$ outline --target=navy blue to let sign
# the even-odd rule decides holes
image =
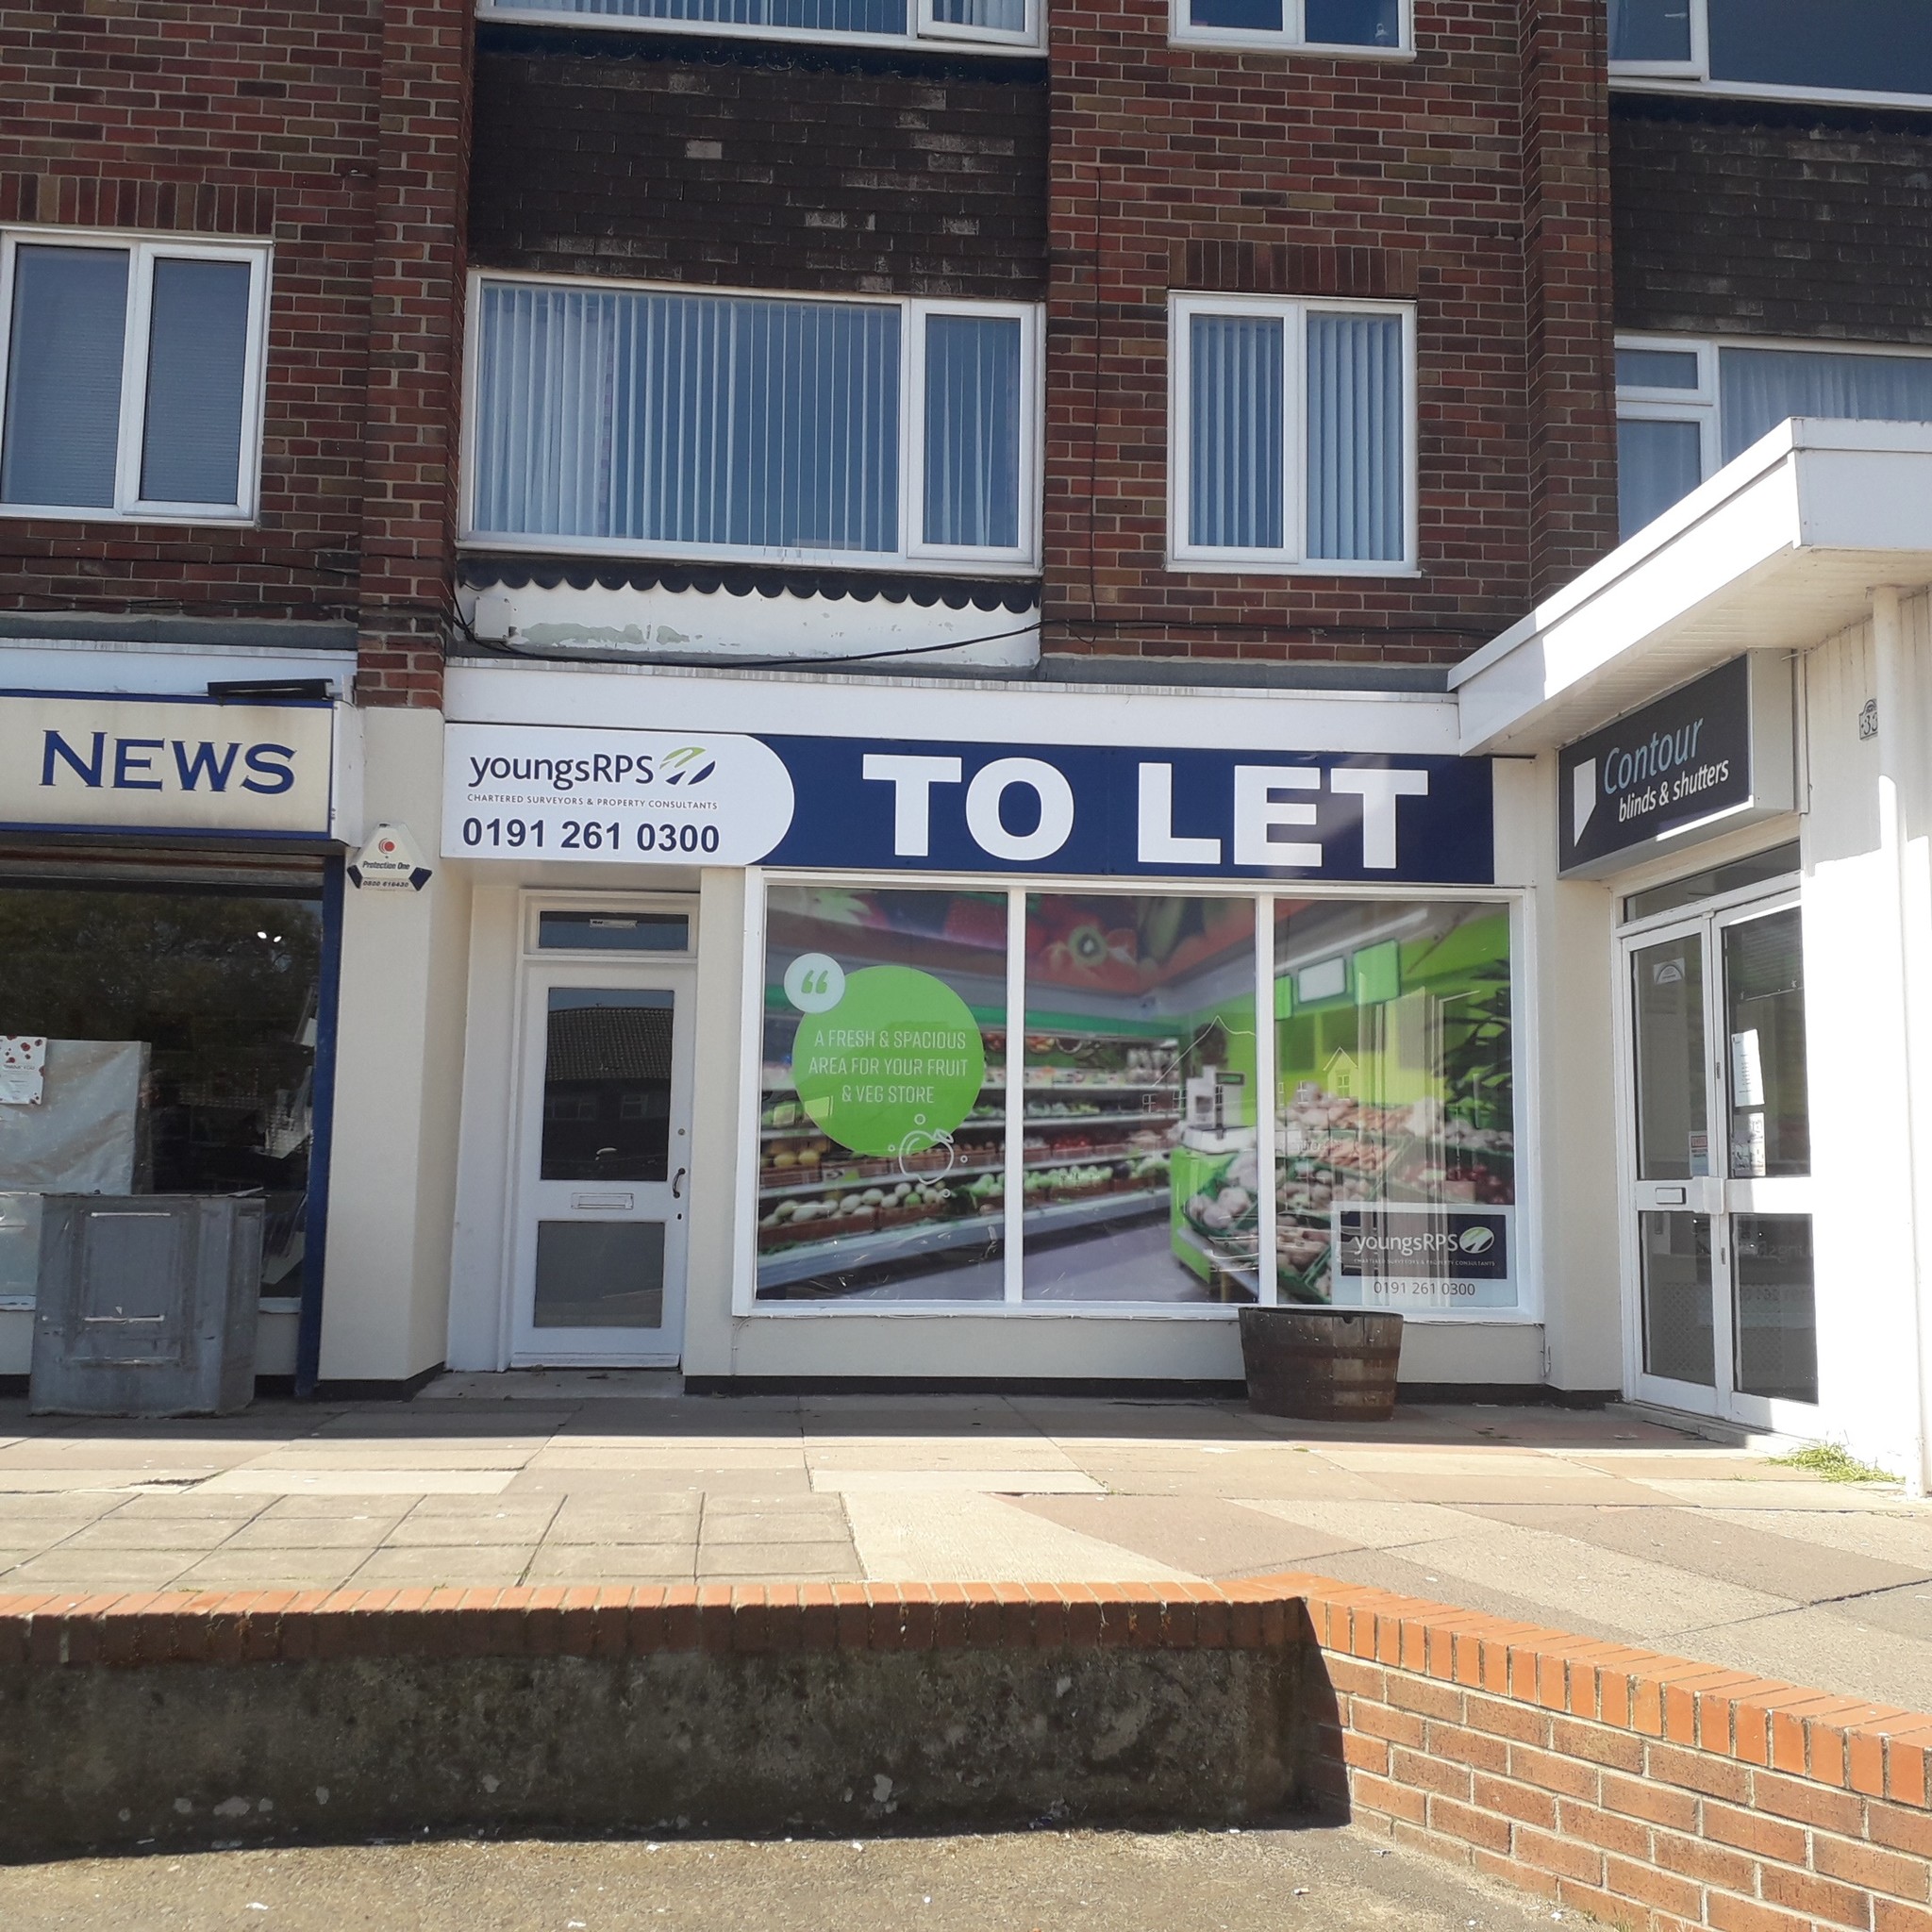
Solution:
[[[1095,876],[1163,875],[1485,884],[1494,878],[1492,779],[1488,760],[1412,756],[1271,756],[1265,753],[775,737],[764,740],[791,774],[795,801],[791,824],[767,862],[868,870],[1010,871]]]

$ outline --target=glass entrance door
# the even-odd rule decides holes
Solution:
[[[690,975],[664,967],[643,971],[588,966],[535,968],[526,974],[513,1359],[515,1364],[675,1365],[680,1349],[690,1169]]]
[[[1803,1421],[1777,1411],[1818,1400],[1802,941],[1798,906],[1789,896],[1694,914],[1629,938],[1624,944],[1628,1023],[1632,1390],[1649,1400],[1769,1427]]]

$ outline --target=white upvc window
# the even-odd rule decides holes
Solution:
[[[1042,0],[478,0],[483,18],[630,31],[663,32],[777,41],[899,45],[923,42],[969,42],[983,52],[1034,54],[1041,50]]]
[[[1932,9],[1922,0],[1781,0],[1774,7],[1761,0],[1608,0],[1609,59],[1613,81],[1657,88],[1765,98],[1856,98],[1906,106],[1932,106]]]
[[[25,228],[0,234],[0,514],[16,517],[242,522],[255,515],[259,456],[264,343],[270,269],[270,246],[123,236],[97,231]]]
[[[465,431],[465,541],[480,545],[597,555],[1022,574],[1039,565],[1041,316],[1036,305],[804,296],[483,275],[475,279]]]
[[[1678,336],[1619,336],[1617,346],[1620,519],[1622,538],[1629,539],[1789,417],[1932,423],[1932,352],[1774,341],[1710,341]]]
[[[1170,301],[1170,562],[1188,570],[1383,575],[1416,570],[1415,311],[1408,305],[1177,293]]]
[[[1346,57],[1406,56],[1412,52],[1412,0],[1172,0],[1171,38],[1177,42],[1297,51]]]

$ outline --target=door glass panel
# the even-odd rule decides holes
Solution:
[[[1099,1302],[1251,1302],[1257,1300],[1258,1244],[1255,904],[1249,899],[1044,893],[1027,896],[1025,949],[1024,1280],[1027,1299]]]
[[[1639,1177],[1645,1180],[1685,1179],[1710,1174],[1707,1123],[1702,937],[1687,934],[1635,952],[1632,957]]]
[[[1794,908],[1724,929],[1723,946],[1729,1055],[1729,1174],[1738,1179],[1801,1176],[1810,1172],[1802,944],[1799,911]]]
[[[661,1182],[667,1178],[675,994],[671,990],[621,990],[554,987],[549,990],[540,1179],[546,1181],[606,1180]]]
[[[1812,1226],[1810,1215],[1745,1216],[1733,1219],[1736,1387],[1741,1393],[1814,1404],[1818,1398]]]
[[[1640,1217],[1644,1371],[1648,1374],[1704,1387],[1715,1386],[1712,1284],[1711,1224],[1709,1217],[1679,1212],[1641,1212]]]
[[[538,1226],[533,1326],[537,1328],[659,1328],[663,1323],[665,1226],[656,1222],[545,1221]]]
[[[558,910],[540,911],[538,946],[542,950],[682,953],[690,950],[690,921],[682,913]]]

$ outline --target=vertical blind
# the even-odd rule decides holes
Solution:
[[[1307,317],[1308,507],[1307,556],[1325,560],[1400,561],[1406,552],[1404,369],[1404,331],[1400,317],[1316,311]]]
[[[479,534],[784,551],[895,554],[901,547],[902,337],[908,313],[900,306],[485,283],[480,302],[473,527]],[[914,325],[924,325],[924,391],[913,404],[917,464],[909,490],[921,539],[933,545],[1015,550],[1024,544],[1023,325],[1019,317],[914,311]]]
[[[1720,354],[1723,460],[1726,462],[1791,416],[1907,422],[1932,422],[1932,358],[1724,348]]]
[[[1254,550],[1281,548],[1284,541],[1284,364],[1287,324],[1283,318],[1196,313],[1191,318],[1189,429],[1191,537],[1196,545]]]
[[[1620,533],[1624,540],[1634,536],[1694,489],[1702,480],[1702,435],[1697,421],[1624,419],[1618,424]]]
[[[1020,543],[1021,385],[1021,324],[1016,317],[931,316],[926,325],[924,537],[931,544],[1010,548]]]
[[[1306,353],[1305,421],[1291,422],[1284,377],[1289,317],[1196,313],[1190,318],[1189,533],[1196,546],[1261,552],[1295,549],[1311,559],[1399,563],[1407,554],[1406,351],[1403,319],[1397,315],[1314,310],[1302,317]],[[1305,527],[1291,533],[1286,526],[1286,457],[1299,435],[1307,458]]]
[[[153,267],[141,495],[155,503],[234,504],[238,499],[251,271],[247,263],[161,258]]]
[[[1654,62],[1689,61],[1691,56],[1690,0],[1608,0],[1608,52],[1611,60]]]
[[[1020,34],[1026,30],[1026,0],[933,0],[932,16],[936,23],[975,28],[983,31]]]
[[[485,285],[481,319],[475,524],[478,531],[759,548],[889,552],[898,548],[901,310],[883,306]]]
[[[521,10],[791,29],[815,32],[904,35],[908,31],[908,0],[499,0],[499,4]],[[964,24],[1000,25],[999,21],[974,22],[975,8],[984,6],[998,13],[1024,0],[952,0],[963,8]]]
[[[16,252],[3,444],[0,448],[0,502],[75,508],[110,507],[114,504],[130,255],[119,250],[22,245]]]

